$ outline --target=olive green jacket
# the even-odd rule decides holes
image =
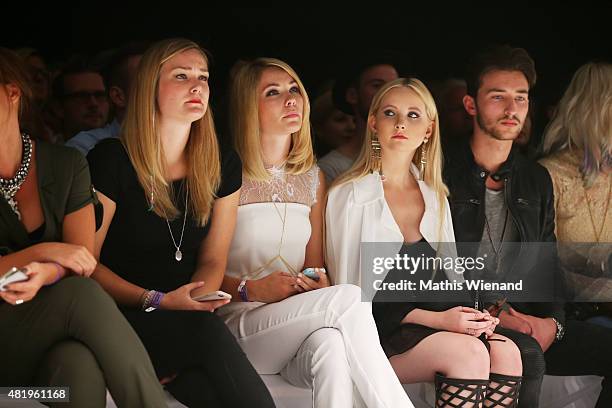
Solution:
[[[39,194],[44,217],[44,231],[40,242],[62,241],[62,231],[64,216],[80,209],[94,201],[88,165],[86,160],[80,152],[72,148],[54,145],[38,141],[35,150]],[[27,231],[2,195],[0,193],[0,256],[36,244],[30,238]]]

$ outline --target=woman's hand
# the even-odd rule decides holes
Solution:
[[[54,242],[41,244],[42,256],[45,261],[54,262],[59,264],[65,268],[70,270],[76,274],[88,277],[92,274],[96,266],[97,262],[95,258],[85,246],[63,243],[56,243]]]
[[[203,286],[205,282],[193,282],[182,286],[175,290],[165,294],[160,303],[160,309],[171,310],[187,310],[206,311],[213,312],[220,307],[228,303],[231,300],[227,299],[206,301],[194,301],[191,296],[191,292],[196,289]]]
[[[319,271],[320,268],[315,268],[317,276],[319,276],[319,280],[317,281],[306,276],[302,273],[299,273],[296,282],[297,288],[296,288],[299,292],[303,292],[322,288],[330,286],[330,282],[326,273]]]
[[[57,272],[57,265],[46,263],[33,262],[23,267],[29,279],[25,281],[13,283],[7,286],[5,292],[0,292],[0,297],[7,302],[14,305],[29,301],[35,297],[41,287],[48,281],[50,276],[55,276]]]
[[[291,274],[280,271],[276,271],[263,278],[255,280],[249,280],[247,284],[247,291],[249,300],[270,303],[281,301],[297,293],[298,293],[296,279]]]
[[[461,306],[457,306],[440,313],[439,324],[440,328],[453,332],[467,334],[478,337],[483,333],[488,337],[492,335],[495,328],[500,320],[492,316],[486,311],[482,312],[472,308]]]

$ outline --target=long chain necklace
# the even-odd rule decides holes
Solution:
[[[607,196],[605,203],[605,208],[602,219],[601,226],[598,234],[594,220],[588,196],[585,188],[583,185],[583,190],[586,203],[591,223],[592,228],[595,235],[596,240],[599,244],[602,233],[605,227],[609,205],[611,197],[612,187],[612,176],[609,181],[609,184]]]
[[[287,202],[283,201],[281,191],[277,192],[272,192],[270,196],[270,201],[273,205],[278,216],[282,224],[280,242],[279,240],[278,251],[276,255],[270,259],[264,264],[250,273],[251,279],[254,279],[267,269],[277,259],[281,261],[287,269],[288,272],[294,276],[298,273],[288,260],[283,257],[282,252],[285,236],[287,213]],[[272,177],[276,177],[279,178],[285,175],[283,168],[286,162],[286,161],[279,167],[273,166],[267,171],[271,171]],[[276,202],[283,202],[284,207],[283,214],[279,209]]]
[[[183,255],[180,249],[181,245],[182,245],[184,232],[186,223],[187,209],[188,197],[189,193],[189,189],[187,188],[186,192],[184,212],[184,216],[181,233],[178,246],[175,239],[168,219],[163,208],[164,215],[173,244],[176,249],[175,256],[176,261],[179,262],[182,260]]]
[[[502,230],[499,242],[499,245],[496,249],[487,216],[485,215],[485,223],[488,237],[496,258],[496,272],[498,273],[500,272],[501,254],[503,243],[504,237],[506,230],[508,218],[508,214],[509,210],[506,206],[506,211]]]
[[[281,237],[279,242],[277,254],[266,262],[266,263],[255,270],[250,274],[252,280],[253,279],[258,276],[268,268],[272,263],[278,259],[282,262],[285,267],[287,267],[287,271],[294,276],[297,276],[297,272],[287,259],[285,259],[281,252],[283,247],[284,242],[286,225],[287,213],[287,202],[284,203],[284,214],[281,213],[276,204],[276,202],[272,201],[273,204],[282,224]]]
[[[22,143],[22,153],[21,164],[14,177],[8,179],[0,178],[0,190],[5,199],[10,206],[12,210],[17,216],[20,221],[21,219],[21,214],[18,208],[18,203],[15,196],[25,181],[29,172],[31,162],[32,150],[32,144],[30,138],[26,133],[21,133]]]

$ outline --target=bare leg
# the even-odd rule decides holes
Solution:
[[[416,346],[402,354],[390,357],[391,364],[402,383],[432,382],[436,373],[440,373],[446,377],[468,379],[488,379],[490,362],[486,347],[480,340],[472,336],[458,333],[446,332],[438,332],[420,341]]]
[[[490,346],[491,372],[489,385],[485,402],[485,407],[514,407],[518,402],[518,393],[520,388],[522,372],[522,365],[520,351],[517,345],[508,338],[498,334],[494,334],[490,339]],[[504,341],[495,341],[497,340],[506,340]]]
[[[460,398],[447,399],[451,393],[456,393],[460,396],[482,402],[483,387],[483,381],[488,380],[490,363],[489,354],[484,344],[478,339],[472,336],[449,332],[438,332],[424,339],[413,348],[399,355],[392,356],[390,360],[391,364],[402,383],[410,383],[427,381],[432,382],[437,373],[446,377],[450,380],[466,380],[461,382],[463,386],[457,386],[457,381],[448,381],[442,395],[436,403],[436,407],[442,407],[447,402],[466,408],[481,406],[480,403],[466,403]],[[475,393],[481,396],[475,397]]]

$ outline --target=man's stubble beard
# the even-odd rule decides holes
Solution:
[[[487,127],[483,121],[477,106],[476,107],[476,119],[478,127],[486,134],[494,139],[502,141],[513,140],[517,139],[523,127],[523,123],[515,116],[508,118],[517,121],[519,124],[515,134],[510,137],[503,135],[496,131],[495,126],[498,120],[497,119],[493,126]],[[505,115],[502,119],[507,118]]]

